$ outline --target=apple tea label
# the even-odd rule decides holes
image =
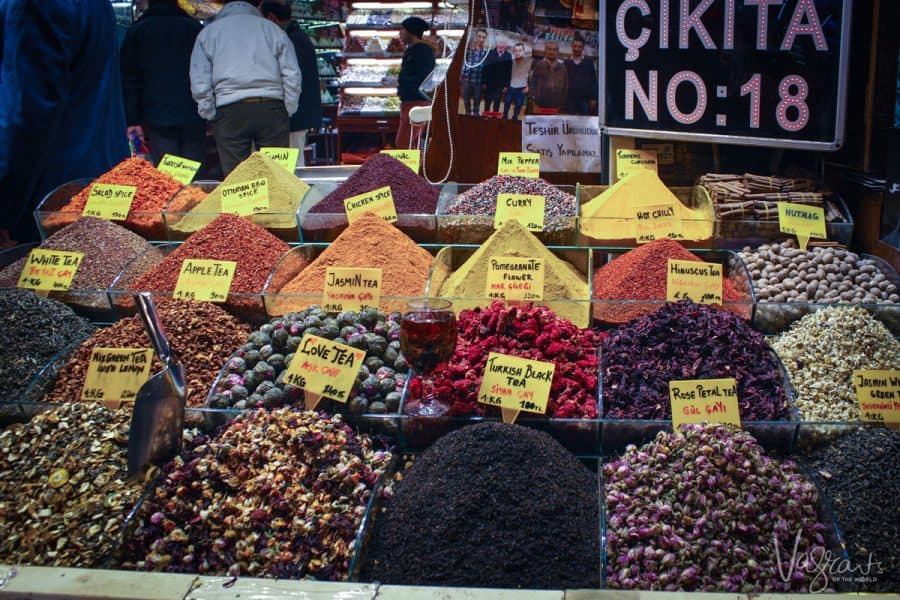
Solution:
[[[174,292],[174,299],[200,301],[221,302],[227,299],[236,269],[236,261],[223,261],[208,259],[184,259]]]

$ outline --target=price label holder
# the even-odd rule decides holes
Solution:
[[[279,147],[265,147],[260,149],[260,152],[277,163],[283,168],[293,175],[295,171],[299,156],[299,148]]]
[[[533,178],[538,178],[540,171],[540,155],[537,153],[519,152],[499,152],[497,175],[508,175]]]
[[[221,302],[227,299],[236,269],[236,262],[205,259],[185,259],[182,263],[174,294],[174,299],[217,302]]]
[[[676,240],[685,240],[683,222],[678,215],[676,207],[673,203],[656,205],[640,206],[634,208],[634,215],[635,239],[638,244],[646,243],[665,238]]]
[[[268,181],[264,178],[220,187],[221,207],[221,212],[245,216],[269,212],[270,206],[269,202]]]
[[[823,208],[788,202],[777,202],[780,232],[796,235],[800,248],[806,250],[810,238],[827,239],[825,215]]]
[[[390,186],[385,186],[372,191],[351,197],[344,200],[345,209],[349,224],[353,222],[362,215],[367,212],[372,212],[391,223],[396,223],[398,219]]]
[[[900,424],[900,370],[853,370],[853,380],[863,421],[894,424]]]
[[[201,165],[199,161],[194,161],[178,156],[170,154],[165,154],[157,167],[158,170],[169,175],[184,185],[189,184],[194,178]]]
[[[136,187],[132,186],[96,183],[92,185],[82,214],[84,216],[94,217],[111,220],[126,220],[136,192]]]
[[[542,301],[544,296],[544,282],[545,268],[544,259],[495,256],[489,258],[485,295],[489,298],[513,301]]]
[[[134,400],[140,388],[148,379],[153,353],[153,349],[137,348],[93,348],[81,395],[81,401],[102,401],[109,403]]]
[[[18,282],[17,287],[46,292],[53,291],[65,291],[70,288],[75,275],[84,257],[84,253],[40,249],[36,248],[29,253]]]
[[[478,395],[478,402],[500,407],[503,423],[514,423],[521,411],[545,414],[555,368],[555,363],[538,361],[491,352],[488,357],[483,378]]]
[[[379,308],[381,299],[382,269],[378,268],[361,268],[327,267],[326,271],[322,302],[323,308],[329,312],[360,311],[368,307]]]
[[[640,170],[650,170],[658,174],[658,158],[656,150],[646,149],[618,149],[616,152],[616,163],[617,179],[622,179]]]
[[[315,410],[323,396],[342,403],[347,403],[358,374],[359,368],[365,357],[365,351],[310,334],[304,334],[284,377],[284,383],[303,389],[305,393],[305,405],[307,410]]]
[[[676,431],[680,425],[685,424],[709,422],[741,426],[736,381],[733,377],[720,379],[674,380],[669,381],[670,398],[673,420],[673,427]]]
[[[520,194],[498,194],[495,212],[494,228],[499,229],[507,220],[515,219],[530,231],[543,231],[544,227],[545,209],[546,200],[544,196]]]
[[[402,149],[400,150],[382,150],[381,152],[394,158],[401,162],[413,171],[418,174],[420,169],[421,161],[421,151],[417,149]]]
[[[716,304],[723,304],[723,289],[722,265],[715,263],[670,259],[667,268],[667,301],[676,302],[680,300],[688,299],[695,303]]]

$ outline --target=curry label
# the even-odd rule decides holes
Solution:
[[[521,194],[498,194],[495,212],[494,228],[499,229],[508,220],[514,219],[530,231],[543,231],[544,227],[545,207],[545,196]]]

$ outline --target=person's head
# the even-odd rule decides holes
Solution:
[[[548,62],[556,62],[559,56],[559,47],[557,42],[547,41],[544,48],[545,57]]]
[[[583,53],[584,45],[584,39],[580,35],[576,34],[572,42],[572,54],[574,58],[581,58]]]
[[[506,52],[508,48],[508,44],[506,40],[499,37],[496,42],[496,50],[498,55],[502,55]]]
[[[262,3],[260,10],[263,16],[283,28],[287,27],[292,18],[290,6],[276,0],[267,0]]]
[[[487,33],[486,29],[479,29],[475,32],[474,43],[475,47],[480,50],[484,48],[485,42],[487,37]]]
[[[400,35],[401,39],[404,43],[409,44],[419,41],[428,28],[428,24],[423,18],[413,16],[405,19],[401,24]]]
[[[263,0],[224,0],[223,4],[227,4],[232,2],[241,1],[247,2],[257,8],[259,8],[262,1]]]
[[[516,59],[520,59],[524,57],[525,53],[525,48],[524,44],[520,42],[514,45],[513,50],[513,57]]]

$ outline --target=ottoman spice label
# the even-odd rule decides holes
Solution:
[[[545,414],[555,368],[555,363],[538,361],[491,352],[488,356],[477,402],[499,407],[504,422],[511,423],[515,421],[520,411]]]
[[[540,155],[536,153],[520,152],[499,152],[497,175],[507,175],[534,178],[538,178],[540,170]]]
[[[223,301],[227,299],[236,270],[237,262],[206,259],[185,259],[182,264],[174,292],[174,298],[181,300],[212,301]]]
[[[130,210],[137,188],[133,186],[96,183],[92,185],[85,205],[81,215],[113,220],[125,220]]]
[[[243,216],[269,212],[270,208],[267,178],[261,178],[226,186],[220,186],[219,190],[221,198],[221,212]]]
[[[860,369],[853,372],[853,380],[860,408],[861,416],[863,421],[887,423],[900,423],[900,370],[884,370]]]
[[[34,249],[29,254],[17,285],[18,287],[44,291],[65,291],[70,288],[76,272],[84,257],[84,253],[38,249]]]
[[[515,219],[530,231],[543,231],[546,199],[544,196],[523,194],[498,194],[495,212],[494,229],[500,229],[506,220]]]
[[[367,307],[379,308],[381,296],[382,268],[361,268],[327,267],[322,302],[324,309],[329,312],[360,311]]]
[[[734,425],[740,428],[741,422],[738,401],[736,380],[732,378],[685,380],[670,380],[669,387],[673,426],[676,430],[682,424],[709,422]]]
[[[110,401],[119,401],[134,400],[139,389],[147,380],[154,350],[142,348],[109,348],[95,347],[92,352],[81,395],[81,401],[101,400]]]
[[[675,203],[646,206],[638,206],[634,208],[634,222],[635,232],[634,236],[638,244],[642,244],[665,238],[677,240],[685,239],[683,221],[678,215]]]
[[[544,292],[544,259],[494,256],[489,258],[485,295],[490,299],[537,301],[543,300]]]
[[[157,167],[158,170],[169,175],[181,183],[185,185],[189,184],[194,178],[201,165],[199,161],[194,161],[178,156],[170,154],[165,154]]]
[[[810,238],[828,239],[825,224],[824,208],[788,202],[778,202],[778,216],[780,232],[797,235],[798,244],[802,250],[806,250]]]
[[[286,371],[284,383],[303,389],[306,393],[306,409],[314,409],[322,396],[343,403],[347,402],[358,374],[360,365],[365,357],[365,351],[310,334],[305,333]]]
[[[721,304],[723,300],[723,293],[722,264],[673,259],[669,258],[667,272],[667,301],[674,302],[686,299],[696,303]]]
[[[371,212],[381,217],[386,221],[392,223],[396,223],[398,219],[392,193],[391,186],[385,186],[369,192],[346,198],[344,201],[345,210],[349,223],[353,222],[363,214]]]

